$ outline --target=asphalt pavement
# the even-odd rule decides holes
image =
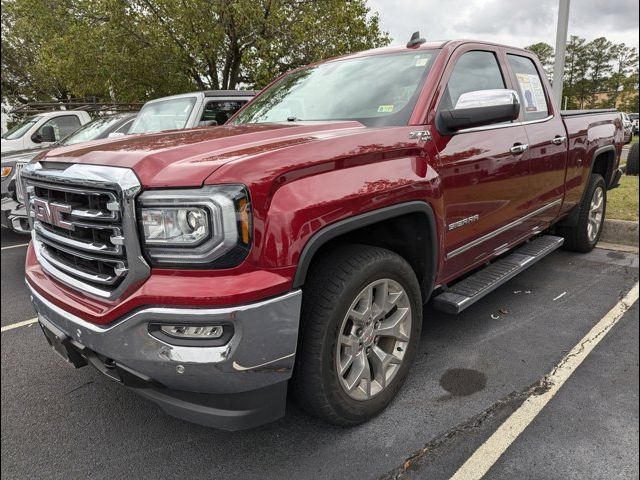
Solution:
[[[558,250],[456,317],[445,315],[427,305],[419,355],[403,390],[386,411],[366,424],[348,429],[329,426],[306,415],[291,402],[284,419],[254,430],[230,433],[208,429],[165,416],[158,408],[87,367],[77,370],[64,363],[49,347],[36,324],[2,332],[1,360],[1,412],[2,478],[92,478],[96,479],[149,478],[257,479],[448,478],[522,403],[530,391],[638,281],[638,255],[598,249],[585,256]],[[490,470],[485,478],[562,479],[638,478],[638,307],[636,303],[598,345],[544,409]],[[24,243],[26,239],[2,230],[2,327],[34,317],[22,279],[25,247],[4,248]]]

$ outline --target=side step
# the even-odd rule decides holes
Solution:
[[[506,257],[491,264],[474,274],[455,284],[449,289],[434,298],[434,306],[437,310],[451,314],[458,314],[474,303],[561,246],[564,242],[564,238],[548,235],[544,235],[520,247]]]

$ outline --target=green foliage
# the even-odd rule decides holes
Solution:
[[[638,53],[636,49],[622,44],[614,44],[603,37],[598,38],[590,42],[576,36],[571,36],[567,44],[565,63],[564,90],[563,94],[568,108],[609,108],[616,107],[623,111],[638,112]]]
[[[550,78],[552,77],[552,73],[555,55],[554,48],[550,45],[544,42],[539,42],[526,47],[524,48],[536,54],[542,64],[546,74]]]
[[[232,89],[241,86],[261,88],[276,76],[294,68],[329,57],[388,44],[390,39],[387,33],[381,31],[377,14],[370,15],[364,0],[8,0],[2,0],[2,97],[9,102],[91,97],[104,101],[136,101],[198,89]]]

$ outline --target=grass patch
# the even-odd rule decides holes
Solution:
[[[606,217],[610,219],[627,220],[638,221],[639,215],[639,176],[628,176],[624,175],[621,179],[619,187],[608,192],[607,203],[607,210]]]

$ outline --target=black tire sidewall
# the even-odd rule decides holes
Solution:
[[[578,227],[579,243],[582,247],[582,251],[590,251],[596,246],[602,234],[606,214],[607,202],[607,191],[606,184],[602,176],[597,174],[592,174],[589,181],[588,190],[582,203]],[[588,226],[591,202],[593,198],[594,194],[599,186],[603,192],[603,203],[604,201],[601,223],[599,227],[598,233],[592,242],[588,236]]]
[[[405,380],[418,348],[422,321],[422,308],[420,290],[414,272],[405,261],[391,252],[384,260],[367,264],[350,276],[344,290],[336,302],[327,324],[323,342],[321,365],[321,377],[326,394],[336,414],[344,419],[346,423],[358,424],[374,416],[386,407],[395,396]],[[347,312],[353,301],[368,284],[386,277],[397,282],[402,286],[409,298],[412,314],[411,335],[401,367],[392,381],[383,391],[367,401],[359,401],[349,397],[340,384],[335,366],[336,358],[336,346],[341,325]]]

